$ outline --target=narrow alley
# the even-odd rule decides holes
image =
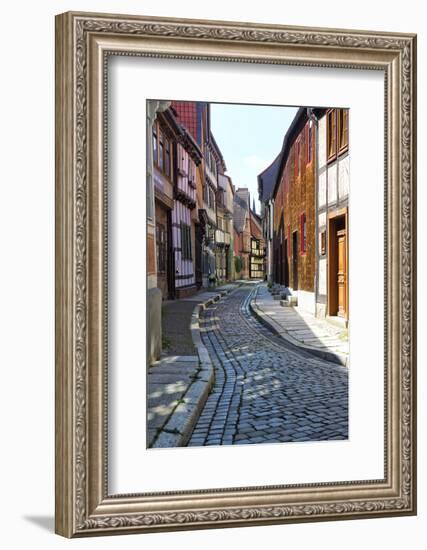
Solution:
[[[257,320],[250,311],[249,303],[255,288],[254,283],[246,283],[228,296],[206,309],[203,319],[202,339],[209,352],[215,368],[215,382],[188,444],[192,446],[281,442],[292,441],[329,440],[348,439],[348,369],[340,365],[316,358],[304,351],[295,349]]]

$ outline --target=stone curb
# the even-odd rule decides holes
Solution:
[[[236,287],[230,290],[221,290],[216,294],[207,300],[196,305],[192,313],[190,329],[194,346],[195,346],[199,357],[199,365],[200,367],[195,380],[189,387],[182,400],[173,411],[169,419],[156,440],[152,448],[160,448],[181,447],[186,446],[190,438],[195,425],[202,411],[214,382],[214,368],[207,349],[203,343],[200,334],[200,314],[209,306],[237,288]]]
[[[256,317],[265,325],[293,346],[309,353],[322,359],[348,367],[349,359],[347,355],[339,352],[335,352],[328,350],[324,350],[302,343],[286,333],[284,328],[265,313],[262,310],[256,303],[256,298],[250,300],[249,307]]]

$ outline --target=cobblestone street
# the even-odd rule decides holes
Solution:
[[[257,320],[250,311],[249,304],[255,285],[247,282],[225,298],[207,308],[203,316],[202,339],[209,352],[215,368],[215,383],[196,425],[188,445],[193,446],[328,440],[340,440],[348,438],[348,368],[315,357],[301,350],[297,351]]]

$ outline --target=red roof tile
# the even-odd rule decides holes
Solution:
[[[182,124],[183,124],[197,142],[197,102],[172,101],[172,108],[176,111],[178,120]]]

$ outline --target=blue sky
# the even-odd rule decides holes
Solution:
[[[280,151],[284,136],[298,109],[291,107],[261,106],[251,105],[219,104],[211,103],[211,130],[220,148],[227,167],[227,174],[231,177],[235,187],[248,187],[251,195],[251,207],[254,196],[256,200],[256,209],[259,214],[259,207],[257,187],[257,175],[271,163]]]

